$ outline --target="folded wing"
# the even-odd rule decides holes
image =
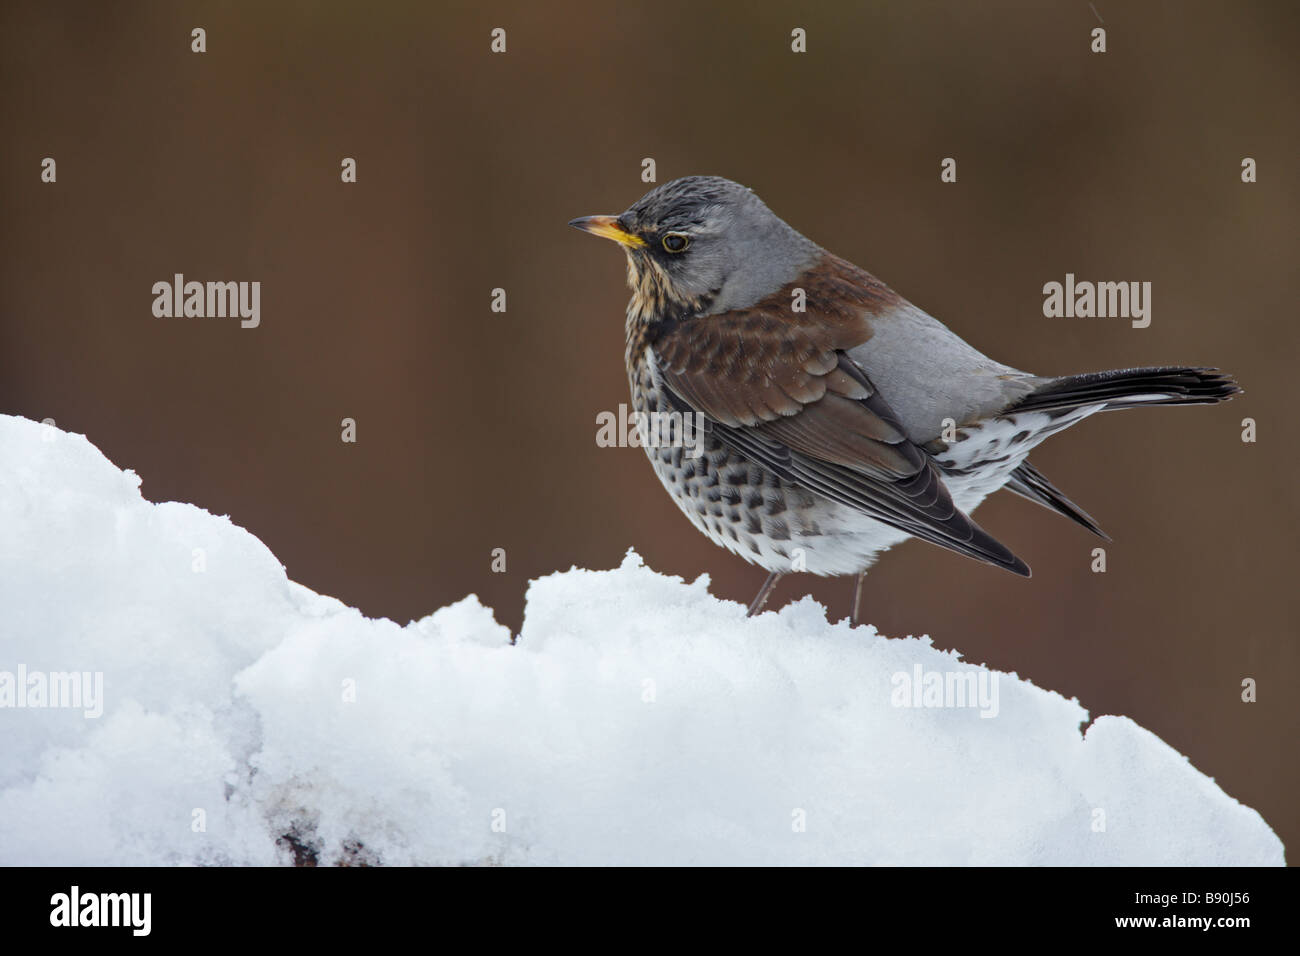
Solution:
[[[657,379],[677,408],[702,413],[709,420],[712,433],[739,453],[798,485],[924,540],[1027,577],[1027,565],[956,507],[930,455],[907,438],[896,416],[863,370],[843,352],[870,339],[870,311],[882,306],[882,285],[844,262],[845,270],[816,270],[826,277],[806,289],[806,311],[792,311],[790,288],[751,308],[678,321],[651,340]]]

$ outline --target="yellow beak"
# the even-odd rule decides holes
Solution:
[[[612,240],[628,247],[643,247],[647,244],[641,237],[629,232],[621,226],[617,218],[612,216],[590,216],[575,219],[569,222],[570,226],[599,237]]]

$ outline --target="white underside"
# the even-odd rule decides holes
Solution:
[[[908,533],[875,520],[850,507],[823,498],[806,517],[811,534],[792,526],[789,541],[775,541],[741,532],[737,541],[718,523],[698,514],[691,498],[682,496],[652,455],[656,472],[687,518],[714,543],[765,569],[833,576],[856,574],[869,568],[881,553],[911,537]],[[1030,412],[985,421],[961,430],[969,436],[935,457],[940,466],[950,469],[964,469],[983,462],[969,475],[949,474],[943,479],[958,508],[969,515],[986,498],[1003,487],[1013,472],[1040,442],[1101,409],[1102,405],[1092,405],[1055,419],[1042,412]],[[1024,431],[1030,434],[1015,441]]]

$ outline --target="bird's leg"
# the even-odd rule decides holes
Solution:
[[[865,570],[856,575],[854,595],[852,610],[851,625],[856,626],[860,624],[860,601],[863,582],[866,576]]]
[[[771,571],[758,594],[750,604],[746,617],[752,617],[759,613],[763,608],[776,584],[785,573],[780,571]]]

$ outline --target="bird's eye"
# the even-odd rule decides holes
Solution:
[[[663,249],[671,253],[679,253],[687,249],[690,244],[690,238],[682,233],[666,233],[662,240]]]

